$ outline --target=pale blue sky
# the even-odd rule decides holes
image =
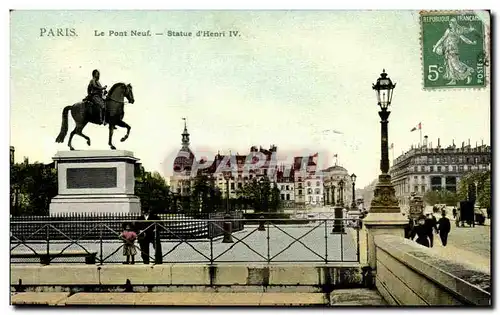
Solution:
[[[247,153],[250,145],[275,146],[289,159],[307,150],[324,152],[332,162],[332,154],[339,154],[339,164],[356,173],[361,187],[373,180],[379,172],[380,146],[380,129],[375,95],[371,87],[384,67],[396,84],[389,127],[389,141],[395,143],[395,156],[419,141],[419,133],[408,131],[421,121],[425,133],[436,146],[438,136],[443,144],[466,141],[490,143],[490,90],[423,91],[420,52],[420,29],[417,11],[191,11],[104,11],[16,11],[11,14],[11,145],[15,145],[17,161],[28,155],[32,161],[50,162],[57,150],[68,150],[67,144],[56,144],[55,139],[60,129],[62,108],[83,99],[92,69],[100,69],[102,83],[109,85],[121,81],[133,84],[136,103],[126,105],[125,121],[132,126],[130,138],[124,143],[118,142],[124,130],[117,130],[114,141],[118,149],[132,150],[147,168],[169,175],[172,157],[179,150],[183,123],[180,117],[187,117],[193,151],[202,155],[214,155],[217,151]],[[149,29],[154,33],[163,31],[238,30],[242,36],[238,38],[94,37],[94,30],[126,30]],[[93,140],[91,149],[107,149],[107,128],[89,124],[84,131]],[[48,38],[39,36],[39,28],[50,27],[75,27],[79,36],[75,38]],[[88,149],[83,139],[75,135],[73,145],[78,149]],[[344,134],[323,134],[324,129],[336,129]],[[70,130],[75,125],[70,118]]]

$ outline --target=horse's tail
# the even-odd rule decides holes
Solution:
[[[68,131],[68,114],[69,110],[73,107],[71,105],[64,107],[62,114],[62,124],[60,132],[56,139],[57,144],[58,143],[62,143]]]

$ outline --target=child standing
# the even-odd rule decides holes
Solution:
[[[121,235],[122,240],[124,241],[123,250],[123,255],[126,256],[126,262],[123,263],[125,264],[134,264],[135,262],[135,256],[137,253],[135,246],[135,241],[137,238],[137,234],[134,232],[130,223],[126,223],[125,225],[124,223],[124,230]]]

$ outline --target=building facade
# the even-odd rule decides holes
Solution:
[[[454,144],[445,148],[440,147],[438,139],[438,148],[427,148],[426,142],[421,148],[413,148],[396,158],[390,170],[390,174],[392,178],[392,182],[395,188],[397,197],[401,206],[409,206],[409,198],[412,193],[422,196],[429,190],[446,190],[456,192],[461,177],[467,172],[477,170],[491,170],[491,147],[486,145],[471,147],[469,143],[466,147],[462,142],[462,147],[457,148]]]
[[[345,208],[349,208],[352,202],[352,181],[350,176],[348,172],[345,168],[341,166],[336,165],[323,170],[324,180],[324,185],[325,205],[336,205],[337,202],[341,201]],[[342,191],[343,199],[344,200],[339,200],[340,185],[340,181],[344,182]]]
[[[174,194],[178,196],[188,196],[190,195],[193,183],[193,179],[191,175],[192,165],[195,160],[195,156],[189,147],[190,143],[189,136],[186,123],[185,122],[183,133],[181,134],[182,138],[181,143],[182,145],[175,159],[173,164],[173,168],[174,174],[170,178],[170,191]]]

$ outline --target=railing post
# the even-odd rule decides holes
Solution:
[[[328,236],[327,219],[325,219],[324,222],[324,229],[325,247],[325,263],[328,263]]]
[[[269,224],[269,220],[266,221],[267,227],[267,238],[266,236],[267,240],[267,263],[270,263],[270,233]]]
[[[41,262],[42,264],[49,265],[50,263],[50,228],[48,223],[46,226],[46,255],[44,258],[42,255]]]
[[[162,264],[163,262],[162,252],[161,247],[161,239],[159,230],[158,226],[158,222],[154,222],[153,229],[154,227],[154,231],[155,253],[155,264]]]
[[[357,233],[357,262],[360,262],[360,233],[359,228],[356,229]],[[361,222],[359,218],[358,221],[358,226],[360,222]]]
[[[100,265],[103,265],[103,225],[104,224],[100,223]]]
[[[232,238],[232,222],[230,221],[231,217],[228,213],[224,217],[223,229],[224,235],[222,242],[223,243],[232,243],[234,242]]]
[[[260,219],[259,224],[258,231],[265,231],[266,229],[265,230],[265,225],[264,216],[262,215],[258,218]]]
[[[213,264],[214,263],[213,254],[213,235],[210,235],[210,264]]]

